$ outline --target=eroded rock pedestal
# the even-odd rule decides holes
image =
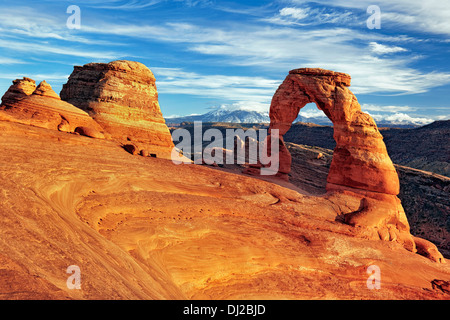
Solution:
[[[289,129],[303,107],[309,103],[315,103],[333,123],[336,146],[327,180],[328,199],[338,205],[345,204],[341,211],[346,223],[361,228],[363,235],[368,238],[401,242],[408,250],[417,251],[416,244],[420,245],[419,252],[425,252],[427,256],[436,261],[445,261],[432,243],[413,240],[407,219],[400,201],[397,197],[399,190],[399,181],[397,173],[386,149],[383,138],[371,116],[363,112],[355,96],[349,89],[351,78],[348,74],[315,68],[292,69],[273,97],[270,109],[270,127],[272,139],[279,139],[278,159],[279,163],[277,175],[286,178],[291,168],[291,156],[284,143],[283,136]],[[346,205],[354,201],[349,199],[358,199],[353,205]],[[269,153],[278,152],[270,149]]]
[[[138,62],[121,60],[108,63],[90,63],[83,66],[75,66],[73,72],[61,92],[61,98],[85,111],[96,121],[115,139],[125,144],[132,143],[140,150],[165,158],[170,158],[173,145],[172,139],[160,109],[154,75],[146,66]]]
[[[39,127],[73,133],[84,129],[92,137],[99,138],[103,138],[102,127],[97,123],[84,111],[60,99],[47,82],[43,81],[36,87],[35,80],[25,77],[21,79],[14,80],[13,83],[2,98],[2,103],[0,107],[0,119]]]

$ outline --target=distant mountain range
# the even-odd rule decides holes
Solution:
[[[267,112],[250,111],[241,109],[237,110],[229,110],[221,108],[199,115],[190,115],[178,117],[169,117],[165,118],[167,124],[170,126],[171,124],[176,125],[185,122],[194,122],[194,121],[211,122],[246,123],[270,123],[269,113]],[[412,122],[403,121],[400,123],[397,121],[389,121],[383,120],[381,121],[376,121],[379,127],[413,128],[418,127],[418,125]],[[332,125],[331,121],[325,117],[303,117],[299,115],[294,122],[314,123],[320,125]]]
[[[179,117],[166,118],[166,123],[171,124],[169,123],[178,124],[184,122],[192,122],[196,121],[209,122],[220,122],[243,123],[270,123],[269,113],[264,113],[255,111],[239,110],[235,110],[217,109],[201,115],[191,115]]]

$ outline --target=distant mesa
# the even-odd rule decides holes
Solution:
[[[13,81],[13,84],[4,95],[0,107],[0,119],[11,121],[43,128],[57,130],[67,132],[75,132],[76,127],[89,127],[91,132],[96,132],[96,137],[102,137],[102,127],[97,123],[84,111],[60,99],[47,82],[43,81],[36,87],[35,80],[25,77]]]
[[[75,66],[73,71],[61,92],[61,99],[74,105],[86,112],[110,134],[113,138],[124,144],[130,141],[140,150],[144,150],[163,158],[170,158],[173,145],[172,139],[160,109],[154,75],[146,66],[138,62],[121,60],[108,63],[90,63],[83,66]]]

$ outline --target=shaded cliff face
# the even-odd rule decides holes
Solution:
[[[146,66],[138,62],[126,61],[115,61],[108,63],[90,63],[83,66],[76,66],[68,81],[63,87],[60,95],[62,99],[85,111],[109,133],[115,139],[121,142],[135,144],[139,150],[144,149],[160,157],[169,158],[173,145],[172,139],[160,109],[154,75]]]
[[[445,257],[450,258],[450,178],[428,172],[410,168],[403,166],[395,166],[399,175],[401,186],[399,197],[401,199],[411,227],[411,233],[417,236],[422,237],[435,243],[441,252]]]
[[[433,172],[450,177],[450,145],[449,141],[450,133],[450,120],[438,121],[422,127],[407,130],[405,129],[391,129],[382,131],[386,145],[393,161],[396,163],[421,170]]]

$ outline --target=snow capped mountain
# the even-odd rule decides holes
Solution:
[[[236,109],[218,108],[207,113],[199,115],[190,115],[178,117],[169,117],[165,118],[167,124],[179,124],[183,122],[192,122],[196,121],[209,122],[249,123],[270,123],[269,113],[267,112],[252,111],[241,109]],[[413,118],[403,114],[394,114],[396,115],[386,116],[372,115],[379,127],[387,127],[410,128],[417,127],[431,122],[432,121],[425,122],[429,119],[423,119]],[[318,110],[301,112],[294,122],[314,123],[314,124],[331,126],[332,124],[328,118]]]
[[[261,112],[254,111],[240,110],[228,110],[220,108],[201,115],[191,115],[180,117],[166,118],[166,122],[169,123],[194,122],[192,121],[213,122],[220,122],[243,123],[269,123],[270,121],[269,114]]]

